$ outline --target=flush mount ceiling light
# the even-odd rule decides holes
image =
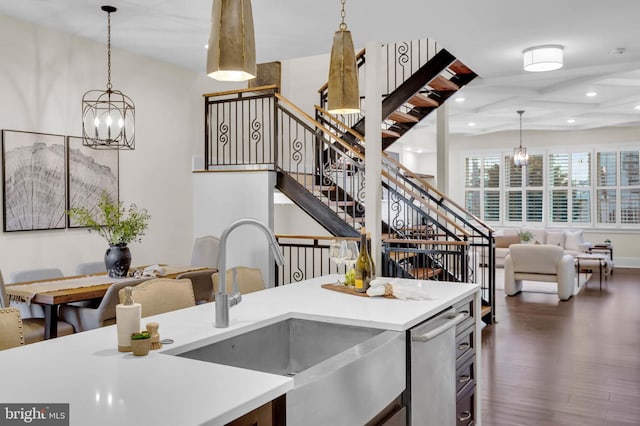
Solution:
[[[525,111],[521,110],[516,111],[520,117],[520,140],[519,147],[514,149],[513,157],[513,161],[515,166],[527,166],[529,157],[526,148],[522,148],[522,116]]]
[[[337,31],[335,32],[332,46],[328,82],[328,103],[327,108],[330,113],[335,114],[351,114],[360,112],[360,101],[358,81],[358,71],[353,43],[351,33],[347,28],[345,21],[345,4],[346,0],[341,0],[341,22]]]
[[[95,149],[128,149],[133,150],[135,146],[135,107],[133,101],[120,91],[112,89],[111,78],[111,47],[110,18],[111,13],[116,12],[117,8],[110,6],[102,6],[101,9],[107,13],[108,32],[107,41],[107,62],[108,66],[106,91],[98,90],[92,90],[85,93],[82,100],[82,122],[83,132],[82,139],[83,145]]]
[[[563,46],[557,45],[542,45],[528,48],[523,51],[523,60],[524,70],[532,72],[542,72],[556,70],[563,66]]]
[[[211,16],[211,29],[208,43],[207,64],[207,75],[217,80],[224,81],[244,81],[255,78],[257,73],[254,29],[251,4],[251,0],[213,0]]]

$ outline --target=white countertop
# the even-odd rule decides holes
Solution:
[[[334,282],[337,274],[245,295],[241,303],[230,310],[230,328],[214,328],[214,303],[207,304],[142,319],[142,324],[152,321],[158,321],[160,337],[174,339],[175,343],[143,357],[117,352],[116,326],[107,327],[0,352],[3,384],[0,388],[0,403],[70,403],[70,425],[169,425],[224,424],[293,389],[293,379],[280,376],[193,360],[171,355],[217,341],[288,318],[312,319],[400,331],[410,328],[478,290],[478,285],[429,281],[401,280],[424,287],[434,300],[408,301],[379,298],[357,297],[320,288],[321,284]]]

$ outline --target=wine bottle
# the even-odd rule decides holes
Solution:
[[[372,256],[371,243],[372,245],[371,238],[371,234],[367,232],[367,253],[368,253],[371,266],[371,274],[370,279],[373,280],[376,278],[376,274],[375,263]]]
[[[367,249],[367,236],[364,228],[361,228],[360,251],[355,266],[355,288],[357,292],[365,292],[369,287],[371,278],[372,270],[371,258]]]

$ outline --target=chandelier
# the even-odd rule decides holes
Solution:
[[[92,90],[85,93],[82,100],[82,145],[95,149],[135,149],[135,107],[133,101],[127,96],[121,92],[112,88],[111,79],[111,22],[110,15],[118,9],[112,6],[102,6],[101,9],[107,13],[108,32],[107,41],[107,81],[106,90]]]
[[[518,148],[514,148],[513,161],[515,166],[527,166],[529,157],[527,151],[527,149],[522,147],[522,116],[525,111],[521,110],[516,111],[520,117],[520,143]]]

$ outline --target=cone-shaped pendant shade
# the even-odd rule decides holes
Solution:
[[[211,20],[211,30],[208,44],[207,67],[207,76],[223,81],[243,81],[255,78],[257,71],[256,64],[255,41],[251,2],[250,0],[213,0]]]
[[[334,34],[333,47],[332,45],[328,85],[328,111],[333,114],[345,114],[358,113],[360,109],[360,105],[358,81],[358,71],[353,43],[350,31],[346,30],[339,30]]]

